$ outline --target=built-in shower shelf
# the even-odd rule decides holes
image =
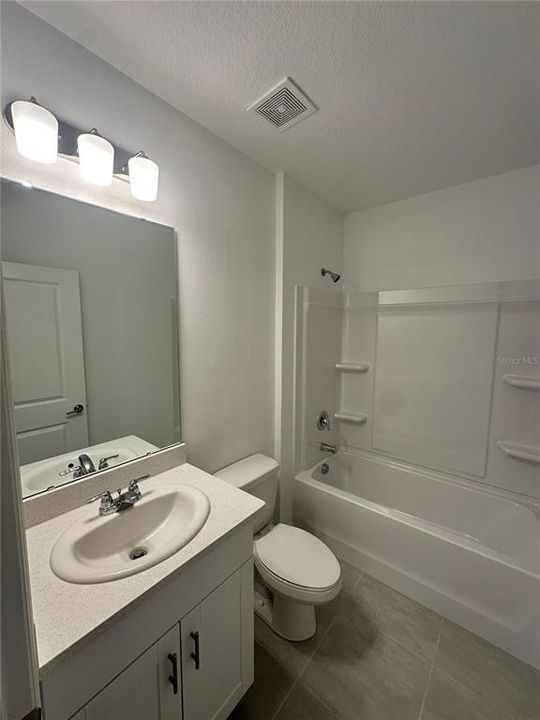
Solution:
[[[368,418],[367,414],[360,413],[356,413],[344,411],[334,413],[334,418],[339,421],[351,423],[356,424],[365,424]]]
[[[521,375],[507,374],[503,376],[504,382],[513,387],[530,390],[540,391],[540,377],[536,376],[527,376]]]
[[[502,452],[513,458],[531,463],[540,464],[540,447],[529,446],[505,441],[498,441],[497,445]]]
[[[340,362],[336,364],[336,370],[344,372],[350,372],[365,373],[369,370],[370,364],[366,363]]]

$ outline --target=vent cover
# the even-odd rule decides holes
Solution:
[[[290,78],[285,78],[254,103],[248,107],[248,111],[255,112],[264,118],[281,132],[317,112],[317,108]]]

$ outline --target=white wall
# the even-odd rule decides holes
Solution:
[[[345,220],[344,273],[347,286],[360,290],[426,287],[465,283],[528,279],[540,276],[540,166],[530,167],[347,215]]]
[[[176,227],[179,239],[182,435],[188,444],[189,460],[209,472],[254,451],[273,453],[273,368],[274,176],[47,24],[15,4],[2,2],[2,102],[32,95],[65,120],[84,128],[96,127],[118,145],[135,152],[143,149],[161,165],[160,194],[157,203],[147,204],[131,200],[127,185],[117,179],[109,189],[93,188],[79,179],[77,164],[62,160],[52,168],[27,161],[16,153],[12,135],[2,122],[2,174],[10,179],[31,181],[35,186]]]
[[[295,405],[294,394],[295,306],[295,286],[306,286],[316,289],[341,291],[341,283],[334,285],[328,276],[324,279],[319,272],[323,266],[341,274],[343,261],[343,218],[340,212],[315,196],[285,174],[279,173],[276,179],[276,440],[277,453],[281,461],[281,515],[284,522],[292,516],[292,505],[291,481],[294,464],[294,423]]]

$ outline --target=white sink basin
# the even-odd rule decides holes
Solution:
[[[58,577],[69,582],[83,584],[100,583],[118,579],[140,572],[171,556],[190,541],[200,530],[208,517],[210,506],[208,498],[202,491],[187,485],[178,485],[147,489],[143,490],[143,497],[131,508],[105,516],[98,516],[98,501],[89,506],[85,516],[68,528],[58,539],[53,547],[50,557],[50,567]]]
[[[21,467],[21,478],[23,489],[23,497],[48,489],[60,486],[73,480],[73,472],[62,476],[61,472],[65,471],[70,462],[73,467],[78,464],[77,455],[73,453],[52,458],[37,462],[31,466]],[[136,453],[121,447],[110,445],[105,452],[119,457],[110,459],[108,466],[112,467],[137,457]],[[87,453],[97,469],[99,460],[96,453],[91,454]],[[99,457],[106,457],[102,453]]]

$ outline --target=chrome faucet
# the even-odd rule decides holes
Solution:
[[[324,442],[321,442],[319,447],[320,451],[332,453],[330,454],[336,454],[337,450],[336,445],[329,444]]]
[[[114,498],[109,490],[104,491],[86,501],[89,504],[99,499],[100,503],[98,514],[102,516],[122,511],[131,507],[142,498],[142,494],[137,483],[150,477],[151,475],[147,474],[130,481],[127,490],[123,493],[121,489],[117,489],[118,497]]]
[[[78,478],[94,472],[96,471],[95,465],[91,459],[87,454],[81,454],[78,458],[79,465],[75,468],[73,476],[74,478]]]
[[[70,463],[67,468],[59,472],[58,475],[62,477],[67,475],[73,473],[73,478],[76,479],[96,471],[96,468],[91,459],[88,455],[84,454],[78,457],[79,465],[75,465],[74,463]],[[116,454],[100,458],[97,470],[101,470],[108,469],[110,460],[118,458],[120,454]]]

